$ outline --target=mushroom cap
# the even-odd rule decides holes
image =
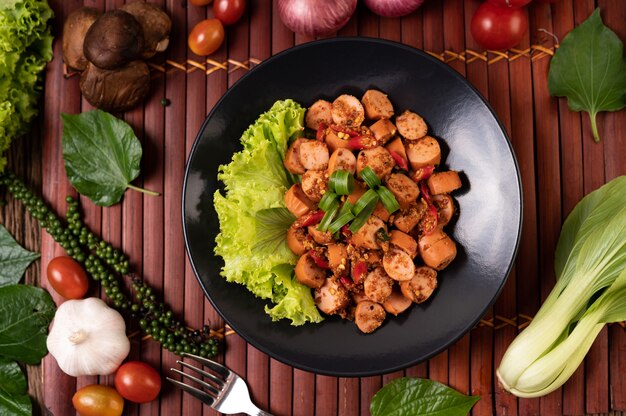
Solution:
[[[86,34],[84,44],[84,56],[92,63],[102,69],[114,69],[140,58],[144,50],[145,41],[142,28],[138,21],[130,14],[122,10],[112,10],[101,15],[91,26]]]
[[[130,13],[135,17],[142,27],[145,41],[145,47],[143,54],[143,58],[150,58],[158,52],[164,51],[167,47],[169,43],[169,35],[171,30],[172,22],[169,16],[160,8],[154,4],[148,3],[143,0],[135,0],[124,5],[119,9]]]
[[[101,14],[100,10],[90,7],[81,7],[70,14],[65,21],[63,29],[63,60],[66,65],[74,70],[83,71],[87,65],[87,60],[84,55],[83,50],[84,39],[88,30]]]
[[[112,112],[123,112],[139,104],[148,95],[150,84],[150,72],[148,66],[144,61],[136,60],[123,67],[113,70],[104,70],[90,63],[82,74],[80,81],[80,90],[89,103],[98,108]]]

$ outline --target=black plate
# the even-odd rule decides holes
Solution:
[[[248,73],[225,94],[208,116],[196,139],[188,163],[183,190],[184,227],[186,246],[195,272],[209,300],[236,332],[256,347],[284,363],[318,373],[341,376],[363,376],[395,371],[424,360],[444,349],[471,329],[495,300],[509,273],[517,248],[521,227],[521,187],[518,169],[509,141],[501,125],[487,103],[467,81],[446,65],[415,49],[391,42],[362,38],[337,38],[302,45],[272,57]],[[222,259],[213,255],[214,239],[218,232],[218,220],[212,204],[212,196],[218,185],[216,177],[218,166],[229,162],[233,153],[241,149],[239,139],[245,129],[278,99],[292,98],[306,107],[319,98],[331,99],[345,92],[360,97],[368,88],[376,88],[388,94],[397,112],[410,109],[422,115],[429,125],[431,134],[441,139],[444,156],[444,168],[462,171],[463,189],[455,195],[461,212],[452,230],[453,237],[458,243],[459,253],[452,265],[440,273],[438,289],[427,303],[413,306],[403,315],[388,318],[383,326],[371,335],[361,334],[353,323],[335,318],[326,319],[324,323],[293,327],[286,322],[272,322],[263,310],[265,302],[256,298],[241,285],[228,283],[219,275]]]

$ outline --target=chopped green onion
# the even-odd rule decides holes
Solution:
[[[354,179],[351,173],[347,171],[343,170],[336,170],[331,176],[329,180],[329,188],[337,194],[340,195],[349,195],[353,191],[354,185]]]
[[[365,181],[369,188],[375,188],[381,184],[380,180],[375,173],[371,167],[367,166],[360,173],[361,178]]]
[[[328,228],[328,230],[334,233],[338,232],[342,227],[355,218],[355,216],[349,211],[347,211],[342,214],[338,215],[337,219],[336,219],[332,222]]]
[[[355,205],[349,202],[347,200],[342,206],[338,214],[339,217],[347,212],[352,212],[352,210],[354,206]]]
[[[326,191],[326,192],[321,199],[318,205],[319,208],[325,212],[328,212],[337,200],[337,196],[334,192],[328,191]]]
[[[332,222],[339,209],[339,201],[335,199],[334,204],[329,210],[325,211],[325,214],[322,220],[319,225],[318,224],[317,230],[322,231],[327,231],[329,226]]]
[[[358,231],[367,221],[372,214],[376,207],[378,201],[378,197],[376,194],[376,198],[372,200],[369,204],[364,207],[356,217],[348,229],[353,233]]]
[[[356,202],[352,211],[355,216],[358,216],[365,207],[370,205],[372,201],[375,206],[378,201],[379,197],[375,190],[370,189],[361,196]]]
[[[377,190],[377,192],[384,207],[390,214],[401,208],[392,192],[384,186],[380,186]]]

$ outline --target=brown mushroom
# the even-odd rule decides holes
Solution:
[[[134,61],[129,64],[119,69],[113,70],[107,70],[101,69],[93,64],[89,63],[81,76],[80,87],[82,93],[89,103],[98,108],[112,112],[123,112],[133,107],[142,101],[149,92],[150,78],[150,74],[149,69],[146,63],[142,61]]]
[[[163,52],[169,46],[169,39],[172,23],[170,18],[162,9],[155,5],[141,0],[137,0],[126,4],[119,9],[132,14],[142,27],[145,41],[145,48],[142,54],[143,58],[149,58],[153,56],[158,52]]]
[[[144,39],[143,30],[137,19],[130,14],[122,10],[113,10],[102,14],[91,26],[86,34],[83,47],[85,57],[93,64],[102,69],[114,69],[119,68],[135,60],[140,59],[144,50]]]
[[[63,61],[70,69],[78,71],[83,71],[86,67],[88,63],[83,52],[83,46],[85,37],[87,32],[92,25],[101,14],[97,9],[90,7],[81,7],[70,14],[65,21],[63,29]]]

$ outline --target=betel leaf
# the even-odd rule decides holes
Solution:
[[[12,360],[0,357],[0,416],[30,416],[32,413],[32,404],[27,392],[27,383],[24,374],[18,364]]]
[[[110,114],[100,110],[95,110],[76,115],[62,114],[63,123],[62,150],[67,175],[69,180],[78,192],[86,196],[96,204],[102,206],[108,206],[118,203],[127,188],[154,195],[159,193],[139,188],[130,184],[140,173],[140,163],[142,155],[141,144],[128,124]]]
[[[549,92],[553,96],[567,96],[569,109],[575,111],[585,111],[589,113],[595,142],[599,142],[599,136],[596,122],[596,114],[601,111],[618,111],[626,105],[626,61],[623,54],[623,44],[615,33],[603,24],[599,8],[594,11],[590,17],[570,32],[565,37],[551,60],[548,81]]]
[[[21,247],[13,238],[3,225],[0,224],[0,287],[18,283],[30,263],[39,257],[39,254],[31,252]]]
[[[467,396],[438,382],[431,380],[405,377],[393,380],[374,395],[370,407],[371,416],[412,416],[416,415],[427,416],[465,416],[480,398],[479,396]]]
[[[13,285],[0,287],[0,356],[31,364],[37,364],[47,352],[46,344],[47,328],[54,315],[55,305],[49,294],[44,289],[23,285]]]

